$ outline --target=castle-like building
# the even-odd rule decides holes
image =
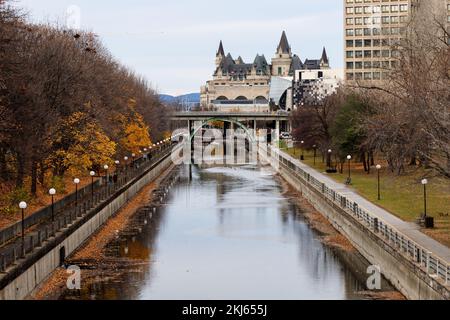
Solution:
[[[271,105],[279,106],[281,98],[292,85],[293,78],[297,70],[316,70],[329,68],[329,60],[324,47],[321,59],[313,60],[306,59],[303,63],[298,55],[293,54],[285,32],[283,31],[276,53],[269,64],[264,55],[257,54],[252,63],[245,63],[241,57],[234,59],[229,52],[226,56],[221,40],[216,56],[216,69],[211,80],[201,88],[201,107],[223,111],[268,111]]]

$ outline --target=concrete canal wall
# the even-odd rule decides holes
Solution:
[[[156,178],[163,172],[171,166],[172,162],[169,152],[167,156],[159,161],[118,195],[109,201],[94,209],[82,219],[70,225],[64,230],[58,233],[55,237],[43,244],[41,248],[34,253],[18,263],[15,267],[4,275],[0,281],[0,300],[18,300],[23,299],[55,270],[61,264],[62,260],[73,252],[95,232],[113,215],[118,211],[145,186]]]
[[[285,180],[303,195],[322,215],[326,217],[336,230],[343,234],[364,257],[372,264],[380,267],[380,271],[392,284],[398,290],[409,299],[434,299],[438,300],[450,298],[448,283],[448,265],[440,266],[438,261],[434,266],[431,262],[431,255],[426,256],[423,250],[401,234],[388,229],[386,225],[370,216],[355,203],[349,204],[347,199],[339,195],[339,191],[334,190],[320,182],[316,179],[299,167],[300,162],[277,149],[259,148],[260,157],[271,164]]]

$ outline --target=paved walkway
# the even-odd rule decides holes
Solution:
[[[282,152],[302,169],[318,180],[324,183],[350,200],[357,203],[362,208],[389,224],[424,248],[425,248],[443,260],[450,264],[450,248],[438,242],[420,231],[419,227],[413,223],[404,221],[382,208],[369,201],[358,194],[346,185],[337,182],[333,180],[326,175],[319,172],[300,161]]]

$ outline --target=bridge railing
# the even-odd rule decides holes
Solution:
[[[446,259],[440,257],[407,236],[399,230],[374,214],[355,201],[350,200],[341,193],[335,190],[324,182],[318,177],[300,168],[298,161],[280,150],[271,146],[259,145],[263,152],[270,152],[270,156],[273,158],[294,177],[299,181],[313,188],[329,201],[349,214],[363,225],[368,231],[384,241],[389,246],[408,260],[420,267],[428,276],[442,280],[448,286],[450,279],[450,266]]]
[[[250,100],[213,100],[212,103],[216,105],[255,105],[268,106],[268,102],[267,101],[263,102],[264,101]]]

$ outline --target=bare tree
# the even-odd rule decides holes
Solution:
[[[445,177],[450,177],[450,124],[449,120],[450,102],[450,51],[448,43],[448,32],[443,22],[446,17],[440,10],[433,10],[431,1],[421,4],[420,12],[414,16],[407,28],[402,40],[392,48],[397,57],[395,67],[391,72],[389,81],[385,85],[370,87],[367,94],[371,95],[378,109],[375,115],[366,119],[365,125],[369,130],[367,143],[385,154],[392,169],[402,173],[405,164],[414,164],[418,163],[434,169]]]
[[[293,137],[298,141],[304,141],[307,148],[311,148],[315,145],[321,151],[323,155],[327,154],[327,150],[332,147],[332,136],[331,129],[335,120],[336,116],[345,100],[345,95],[343,90],[339,90],[335,93],[326,97],[318,103],[313,103],[306,105],[300,107],[292,113]]]

